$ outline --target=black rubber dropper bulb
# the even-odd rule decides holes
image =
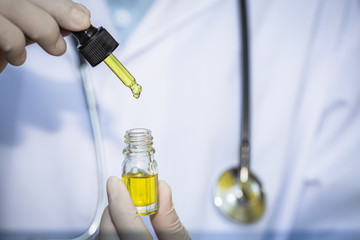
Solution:
[[[97,28],[91,25],[88,29],[82,31],[76,32],[72,32],[72,33],[78,41],[79,45],[78,44],[77,48],[80,53],[89,63],[93,68],[103,61],[118,47],[118,43],[110,34],[107,30],[102,27]]]

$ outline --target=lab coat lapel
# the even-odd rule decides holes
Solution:
[[[129,60],[155,44],[159,43],[170,34],[175,33],[178,28],[190,23],[195,18],[205,12],[209,8],[213,7],[222,0],[203,0],[199,1],[183,0],[179,1],[157,0],[149,10],[127,41],[124,47],[119,49],[122,51],[119,53],[124,60]]]

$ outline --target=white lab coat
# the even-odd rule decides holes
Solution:
[[[140,99],[136,100],[104,64],[90,69],[98,103],[107,164],[107,175],[121,175],[123,136],[126,130],[135,127],[150,128],[153,133],[160,178],[166,180],[172,188],[175,207],[181,220],[194,239],[268,239],[284,239],[299,236],[303,239],[309,236],[343,239],[360,237],[360,160],[360,67],[360,14],[359,1],[308,1],[265,0],[251,1],[249,13],[251,26],[251,169],[262,182],[266,193],[267,208],[262,220],[252,225],[239,225],[224,218],[214,206],[212,199],[213,184],[222,171],[238,164],[240,113],[240,37],[236,0],[173,1],[157,0],[126,43],[118,48],[114,53],[144,88]],[[0,76],[0,180],[0,232],[61,232],[79,233],[87,228],[94,214],[97,198],[96,165],[89,122],[81,86],[75,51],[68,40],[68,50],[63,57],[48,56],[36,45],[28,47],[28,59],[22,67],[8,67]],[[102,1],[87,1],[82,1],[92,11],[92,23],[96,26],[103,26],[116,37],[108,12]]]

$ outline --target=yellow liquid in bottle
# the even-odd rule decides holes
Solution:
[[[139,98],[142,88],[139,84],[136,83],[135,79],[127,70],[117,59],[113,54],[110,54],[104,61],[106,64],[116,75],[124,84],[126,86],[130,88],[135,98]]]
[[[127,174],[122,176],[122,179],[129,192],[132,199],[138,211],[139,215],[149,215],[157,212],[158,208],[158,174],[150,175],[145,175],[138,173],[134,174]]]

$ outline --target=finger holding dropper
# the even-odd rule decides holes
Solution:
[[[136,83],[135,79],[117,59],[112,53],[116,49],[119,44],[107,31],[107,30],[101,27],[97,28],[91,25],[89,28],[83,31],[75,32],[71,32],[76,38],[78,40],[79,44],[77,48],[81,55],[87,60],[89,64],[93,67],[97,66],[100,62],[104,61],[106,64],[126,86],[130,88],[135,98],[139,98],[142,88],[139,84]]]

